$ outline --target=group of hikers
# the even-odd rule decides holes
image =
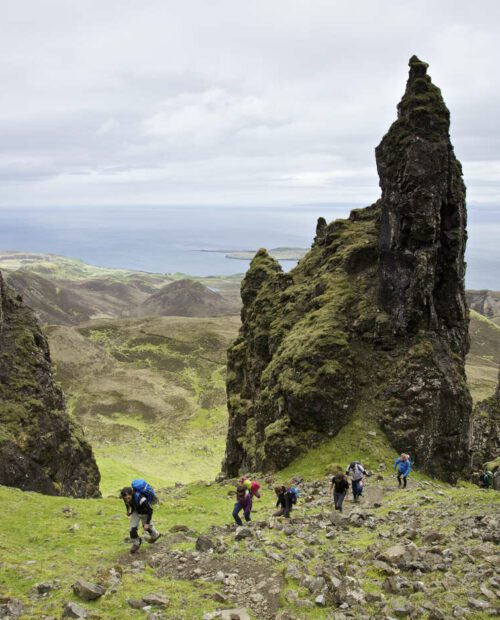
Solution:
[[[141,521],[143,525],[143,530],[150,535],[144,539],[151,543],[156,542],[161,535],[156,529],[152,521],[153,513],[153,506],[157,499],[152,487],[142,479],[135,479],[129,487],[124,487],[119,494],[125,504],[127,515],[130,519],[130,539],[132,543],[131,553],[138,553],[143,540],[139,535],[138,529]],[[339,470],[331,479],[329,493],[332,497],[335,509],[341,512],[344,500],[351,485],[354,503],[358,503],[363,491],[364,479],[371,475],[359,461],[352,461],[344,472]],[[240,514],[242,511],[245,522],[250,522],[254,498],[260,498],[261,485],[255,480],[251,480],[248,476],[243,476],[239,481],[235,491],[236,499],[233,510],[232,516],[237,526],[244,525]],[[276,510],[272,516],[289,518],[293,508],[300,496],[300,492],[297,486],[278,485],[274,489],[276,497]],[[407,480],[411,470],[411,460],[409,454],[403,453],[394,462],[399,487],[407,488]],[[351,482],[349,486],[349,477]]]

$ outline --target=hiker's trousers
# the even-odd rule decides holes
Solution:
[[[352,489],[353,495],[355,499],[360,496],[361,496],[363,488],[362,482],[362,478],[358,480],[352,480]]]
[[[147,515],[142,515],[134,511],[130,515],[130,538],[135,539],[139,538],[138,529],[140,523],[145,524],[147,520]],[[156,537],[158,533],[152,521],[149,524],[150,527],[149,532],[152,537]]]
[[[342,511],[342,505],[346,495],[346,492],[340,493],[334,492],[333,495],[334,503],[336,511],[337,510]]]
[[[239,515],[240,510],[244,510],[244,517],[246,522],[249,522],[251,519],[250,514],[252,506],[251,501],[245,510],[244,507],[240,502],[236,502],[233,511],[232,515],[236,523],[241,526],[242,525],[242,521]]]

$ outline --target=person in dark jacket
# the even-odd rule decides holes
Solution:
[[[125,505],[127,514],[130,518],[130,537],[132,541],[131,553],[137,553],[142,543],[142,539],[138,533],[138,529],[140,522],[142,522],[144,531],[149,532],[149,538],[145,538],[149,542],[154,543],[161,535],[156,529],[152,521],[153,513],[153,508],[146,496],[139,492],[134,491],[131,487],[125,487],[120,491],[120,496],[123,500]]]
[[[335,508],[335,510],[342,512],[342,507],[344,499],[349,488],[349,483],[346,476],[342,472],[338,472],[331,480],[329,492],[331,496],[333,490],[333,497]]]
[[[243,514],[246,522],[250,522],[251,518],[252,500],[250,492],[244,485],[241,484],[236,487],[236,502],[234,506],[232,515],[234,519],[238,526],[242,526],[243,524],[241,519],[239,515],[240,511],[243,510]]]
[[[272,514],[276,517],[283,516],[288,519],[293,506],[292,499],[286,487],[282,485],[275,487],[275,491],[277,499],[276,507],[280,507],[279,510]]]

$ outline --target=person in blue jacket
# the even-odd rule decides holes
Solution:
[[[397,476],[399,487],[403,486],[405,489],[407,485],[407,479],[409,474],[411,470],[411,462],[410,458],[408,454],[402,453],[400,457],[395,460],[394,465],[395,469],[397,469]]]

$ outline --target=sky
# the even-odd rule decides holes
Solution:
[[[48,0],[3,0],[0,30],[0,206],[89,205],[268,205],[336,203],[368,205],[380,197],[373,150],[396,117],[396,106],[402,96],[408,73],[408,59],[414,54],[430,64],[429,72],[451,111],[451,135],[457,157],[462,161],[470,205],[500,205],[500,71],[500,2],[460,0],[358,0],[355,4],[333,0]]]

